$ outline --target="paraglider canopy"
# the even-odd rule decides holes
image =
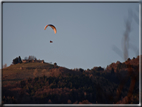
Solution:
[[[49,24],[45,26],[44,30],[47,30],[45,29],[49,26],[53,29],[55,34],[56,34],[57,30],[55,26],[51,24]]]
[[[50,40],[50,43],[52,43],[54,42]]]

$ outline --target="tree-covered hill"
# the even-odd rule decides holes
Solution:
[[[80,68],[78,69],[70,69],[63,67],[58,66],[57,64],[41,63],[34,62],[24,63],[19,63],[8,67],[3,69],[3,79],[2,96],[2,100],[4,104],[10,103],[31,104],[74,104],[90,104],[88,103],[97,104],[95,103],[104,104],[123,103],[138,104],[139,102],[139,57],[131,59],[129,59],[123,63],[119,62],[113,63],[109,65],[106,69],[99,67],[93,67],[95,68],[85,70]]]

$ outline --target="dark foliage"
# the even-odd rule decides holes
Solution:
[[[15,64],[22,63],[21,57],[19,56],[20,57],[16,57],[15,60],[14,58],[12,63]]]

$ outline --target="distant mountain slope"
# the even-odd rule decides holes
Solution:
[[[129,59],[123,63],[119,62],[113,63],[109,65],[106,69],[99,67],[95,67],[91,69],[86,70],[80,69],[82,68],[76,69],[70,69],[63,67],[61,67],[55,64],[43,63],[34,62],[24,63],[15,64],[3,69],[3,96],[2,94],[3,99],[3,103],[37,103],[39,104],[44,103],[48,104],[52,103],[56,104],[67,103],[80,103],[78,104],[91,103],[95,104],[98,103],[108,104],[117,103],[131,103],[138,104],[139,96],[139,57],[131,59]],[[128,96],[130,96],[130,100]]]

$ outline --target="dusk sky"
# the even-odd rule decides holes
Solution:
[[[128,13],[129,9],[133,12],[139,17],[139,3],[4,3],[3,6],[3,64],[7,64],[8,67],[11,64],[13,59],[19,56],[23,59],[31,55],[46,62],[54,64],[56,62],[60,66],[66,67],[72,69],[77,68],[90,69],[96,66],[106,67],[112,63],[117,61],[124,62],[124,58],[121,57],[117,52],[112,49],[114,45],[122,51],[122,40],[125,30],[126,30],[125,23],[129,16]],[[132,24],[131,22],[132,30],[129,36],[129,42],[139,50],[139,25],[132,17]],[[49,26],[45,31],[44,28],[48,24],[53,24],[57,28],[57,32],[55,35],[53,30]],[[129,58],[137,57],[138,54],[131,49],[129,49]],[[51,39],[54,43],[49,43]]]

